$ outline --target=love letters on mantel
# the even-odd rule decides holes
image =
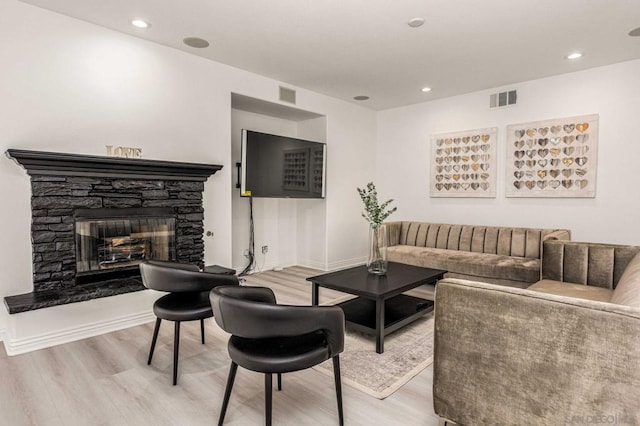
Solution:
[[[496,197],[496,161],[497,127],[431,135],[431,170],[430,197]]]
[[[506,185],[506,197],[595,197],[597,162],[598,114],[588,115],[517,124],[507,126]]]

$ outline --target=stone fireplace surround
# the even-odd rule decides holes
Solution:
[[[31,232],[34,292],[5,297],[5,304],[10,314],[58,305],[120,294],[145,289],[138,277],[115,279],[80,285],[76,283],[76,265],[74,215],[75,209],[109,209],[159,207],[172,208],[176,218],[176,261],[194,263],[203,266],[204,251],[203,232],[204,209],[202,203],[202,195],[206,179],[221,169],[220,165],[93,156],[21,150],[8,150],[7,155],[25,168],[31,179],[31,199],[32,219]]]

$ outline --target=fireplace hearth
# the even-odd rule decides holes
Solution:
[[[9,314],[145,289],[139,277],[138,264],[146,259],[174,260],[203,266],[204,252],[203,228],[204,212],[202,197],[204,181],[223,166],[205,164],[90,156],[33,151],[8,150],[6,154],[24,167],[31,178],[33,293],[4,297]]]

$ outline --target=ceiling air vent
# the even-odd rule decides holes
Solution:
[[[296,91],[292,89],[287,88],[280,86],[279,97],[280,101],[288,102],[294,104],[296,103]]]
[[[493,94],[490,95],[490,108],[502,107],[511,105],[515,105],[517,100],[517,90],[512,90]]]

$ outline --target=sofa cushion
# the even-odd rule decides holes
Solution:
[[[537,282],[527,288],[529,290],[561,296],[572,297],[596,301],[607,302],[611,300],[613,291],[605,288],[580,284],[550,280],[545,279]]]
[[[640,308],[640,252],[629,263],[618,283],[614,291],[610,302],[613,303]]]
[[[528,280],[527,282],[523,281],[512,280],[489,277],[478,277],[474,275],[469,275],[458,273],[452,272],[448,272],[444,274],[444,278],[449,279],[458,279],[468,281],[480,282],[485,283],[498,285],[510,287],[515,288],[525,289],[529,287],[532,283]]]
[[[389,261],[404,263],[419,266],[446,270],[453,273],[461,274],[478,277],[479,281],[483,277],[516,281],[536,282],[539,278],[540,261],[537,259],[482,253],[403,245],[398,245],[387,248],[387,256]]]

